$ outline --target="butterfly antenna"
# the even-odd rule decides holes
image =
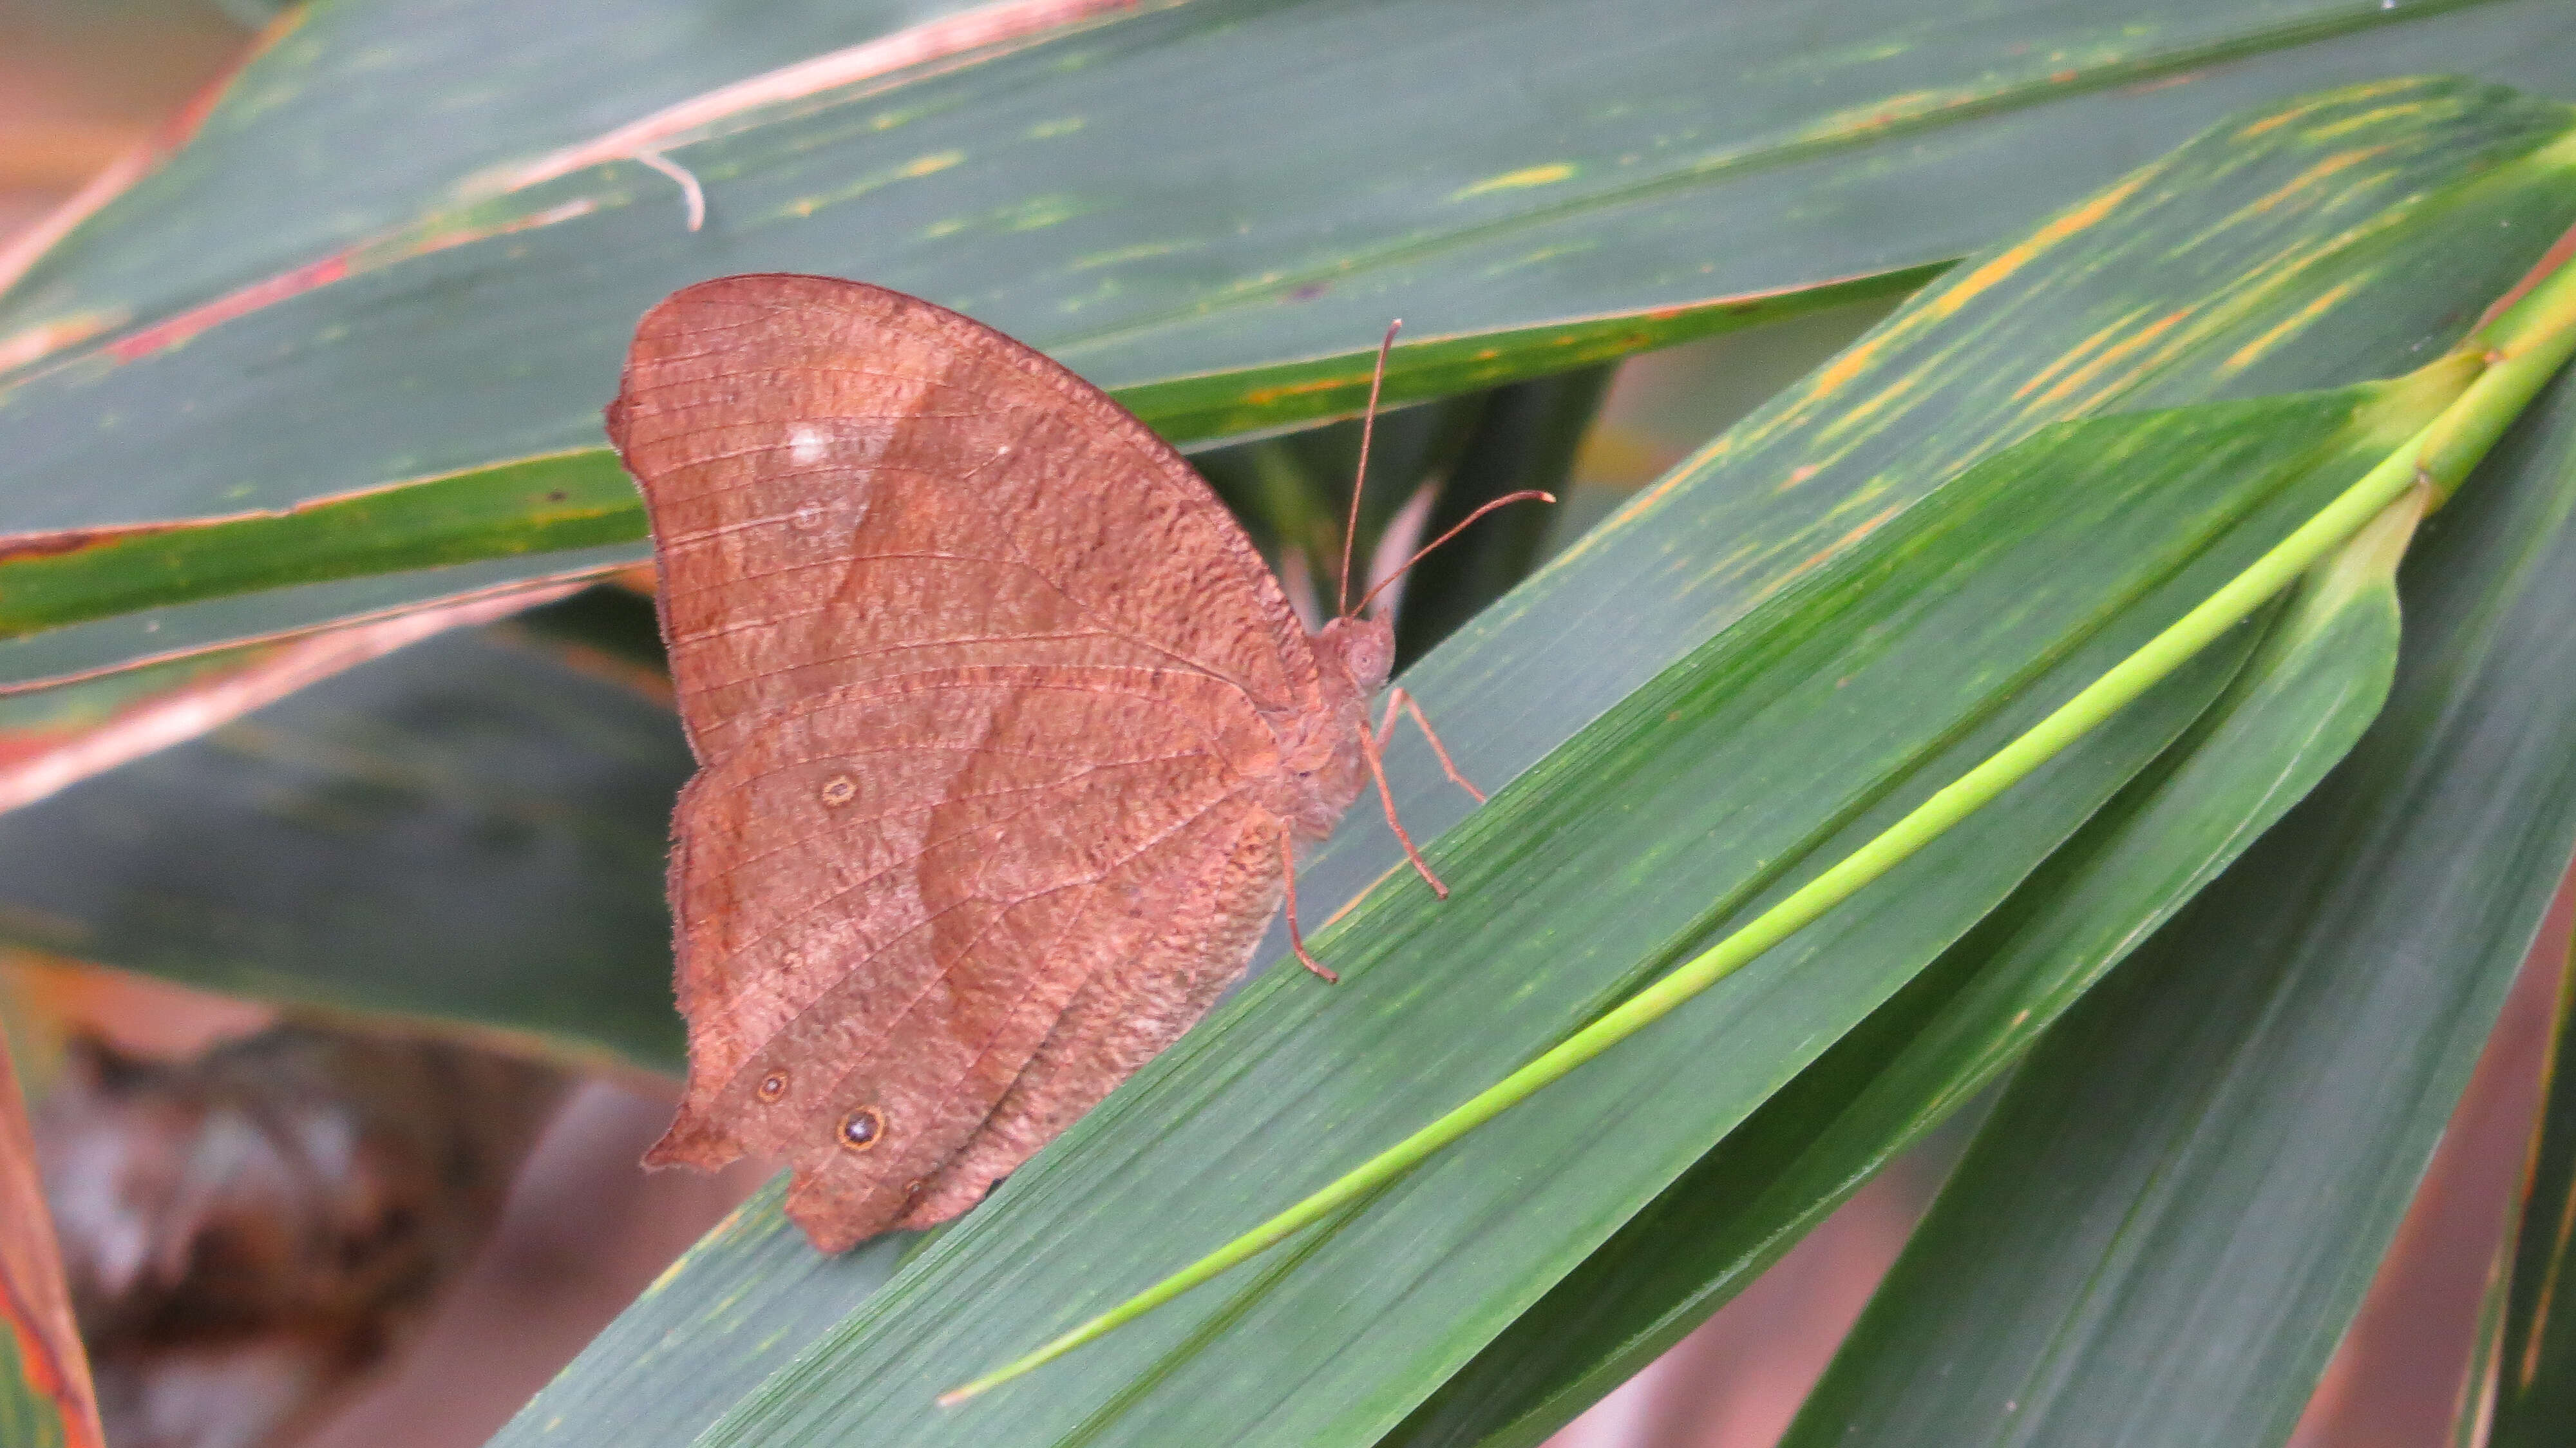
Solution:
[[[1348,590],[1362,493],[1375,420],[1391,346],[1403,323],[1400,318],[1391,321],[1378,350],[1363,426],[1349,515],[1347,519],[1336,602],[1337,615],[1348,615]]]
[[[1371,600],[1429,554],[1490,512],[1514,503],[1533,500],[1552,504],[1557,501],[1554,495],[1542,490],[1531,489],[1514,492],[1489,501],[1476,509],[1433,541],[1420,549],[1400,567],[1381,579],[1364,594],[1354,613],[1364,613]]]

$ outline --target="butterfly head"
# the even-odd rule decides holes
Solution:
[[[1382,617],[1344,616],[1329,620],[1316,636],[1316,652],[1327,668],[1337,667],[1349,678],[1355,697],[1366,700],[1384,686],[1391,674],[1395,649],[1392,625]]]

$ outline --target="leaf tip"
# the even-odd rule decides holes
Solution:
[[[1120,1309],[1096,1318],[1040,1347],[939,1396],[936,1401],[942,1408],[951,1408],[1048,1363],[1099,1337],[1145,1310],[1132,1301]]]
[[[939,1395],[935,1402],[943,1409],[954,1408],[1035,1366],[1034,1362],[1024,1359],[990,1372]]]

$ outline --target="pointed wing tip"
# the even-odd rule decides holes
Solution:
[[[744,1154],[741,1147],[700,1113],[683,1104],[669,1129],[644,1154],[641,1165],[654,1170],[682,1166],[713,1172],[733,1163]]]

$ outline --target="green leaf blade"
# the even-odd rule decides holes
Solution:
[[[318,257],[454,204],[460,181],[593,136],[716,87],[965,8],[964,0],[864,0],[857,4],[789,0],[749,17],[686,3],[631,3],[550,13],[497,4],[398,7],[326,1],[302,7],[228,77],[182,148],[121,193],[0,292],[0,336],[62,323],[123,326],[162,319],[282,270],[280,260]]]
[[[2188,735],[2092,820],[2002,907],[1689,1170],[1384,1441],[1402,1445],[1534,1445],[1679,1340],[1900,1152],[1918,1142],[2000,1073],[2156,924],[2166,920],[2337,762],[2381,706],[2396,653],[2394,592],[2357,594],[2268,621],[2264,642]]]
[[[591,446],[632,318],[676,286],[727,270],[850,271],[975,312],[1117,390],[1151,391],[1183,436],[1283,425],[1356,407],[1366,341],[1398,310],[1438,344],[1398,360],[1396,398],[1528,377],[1753,318],[1906,284],[2055,204],[2074,178],[2106,177],[2225,106],[2353,75],[2462,66],[2576,93],[2554,40],[2571,22],[2543,0],[2473,4],[2427,18],[2349,4],[2154,7],[1928,20],[1857,5],[1795,20],[1678,4],[1605,27],[1572,0],[1466,25],[1448,0],[1377,7],[1194,0],[767,110],[669,151],[709,188],[712,220],[686,231],[670,178],[626,159],[475,200],[470,178],[525,125],[525,156],[561,144],[580,107],[555,98],[556,75],[510,51],[499,78],[454,68],[482,7],[390,39],[339,6],[280,43],[207,122],[210,150],[96,219],[17,294],[24,336],[102,316],[120,329],[0,383],[0,446],[20,461],[0,501],[0,535],[75,534],[316,506]],[[511,117],[338,199],[383,228],[316,254],[322,231],[280,240],[274,267],[240,277],[269,180],[226,193],[236,173],[354,123],[317,79],[369,59],[387,67],[386,102],[446,106],[461,86],[507,94]],[[410,575],[388,592],[418,603],[443,596],[441,534],[406,529],[400,510],[340,513],[330,538],[295,540],[272,584],[376,570]],[[636,70],[640,104],[785,42],[724,32],[707,45],[654,4],[604,46]],[[480,544],[527,579],[572,570],[539,508]],[[241,590],[288,541],[241,538],[252,563],[226,570],[149,552],[160,589]],[[257,591],[226,621],[192,620],[211,645],[331,621]],[[56,641],[42,667],[72,674],[152,656],[110,630]],[[93,578],[29,589],[140,609],[149,598],[104,563]],[[882,22],[800,10],[779,31],[815,43]],[[1344,183],[1400,156],[1401,185],[1351,189]],[[79,628],[77,607],[21,622]],[[235,261],[179,265],[188,248]],[[1201,115],[1183,144],[1167,121]],[[21,593],[0,556],[0,593]]]
[[[2388,710],[2334,777],[2057,1029],[2026,1066],[1791,1435],[1793,1443],[2017,1442],[2071,1430],[2104,1444],[2283,1441],[2392,1234],[2576,839],[2576,776],[2565,763],[2576,726],[2564,591],[2547,586],[2576,544],[2575,387],[2565,380],[2470,485],[2405,569],[2408,638]]]

